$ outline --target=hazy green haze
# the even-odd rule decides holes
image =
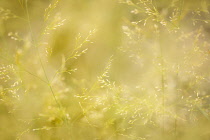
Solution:
[[[0,0],[0,140],[7,140],[210,140],[210,12],[210,0],[205,0]]]

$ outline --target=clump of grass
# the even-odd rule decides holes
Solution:
[[[17,3],[0,2],[4,8],[0,8],[0,22],[0,41],[0,89],[0,128],[4,133],[1,139],[88,139],[127,140],[131,139],[138,140],[155,140],[159,139],[176,140],[209,139],[209,133],[209,64],[209,24],[208,1],[194,1],[195,3],[179,0],[166,1],[142,0],[121,0],[117,2],[105,1],[78,1],[54,0],[50,2],[19,0]],[[108,6],[111,14],[105,14]],[[21,18],[12,13],[23,16]],[[113,31],[120,32],[115,34]],[[19,6],[19,9],[13,8]]]

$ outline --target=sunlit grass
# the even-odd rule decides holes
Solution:
[[[209,10],[210,3],[206,0],[195,0],[191,1],[181,0],[115,0],[38,0],[34,1],[26,0],[1,0],[0,5],[0,126],[0,139],[7,140],[19,139],[24,140],[127,140],[210,140],[210,122],[209,105],[210,101],[209,88],[210,77],[209,68],[210,59],[209,26],[210,17]]]

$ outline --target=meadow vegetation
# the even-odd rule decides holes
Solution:
[[[5,140],[125,140],[210,140],[210,39],[210,1],[206,0],[0,0],[0,139]]]

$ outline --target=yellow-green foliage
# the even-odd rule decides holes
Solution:
[[[210,25],[210,1],[206,0],[0,0],[0,140],[7,140],[129,140],[210,140],[210,43]]]

